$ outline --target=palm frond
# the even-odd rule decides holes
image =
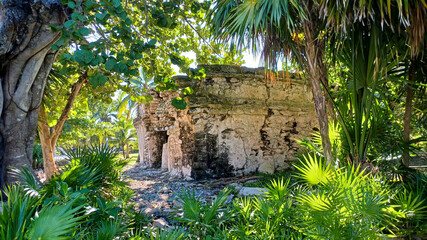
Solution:
[[[1,202],[2,211],[0,213],[0,239],[24,239],[27,231],[35,212],[40,204],[40,198],[33,196],[28,195],[24,188],[18,185],[14,185],[7,188],[4,192],[7,197],[7,202]]]
[[[42,188],[41,184],[31,171],[27,168],[23,166],[22,170],[16,169],[12,169],[11,174],[21,180],[21,184],[24,188],[25,191],[29,194],[33,196],[40,196],[40,192]]]
[[[74,227],[78,225],[80,220],[83,218],[82,216],[78,217],[79,212],[82,207],[72,208],[73,201],[63,205],[51,205],[43,208],[37,215],[38,215],[34,220],[29,227],[28,233],[29,239],[33,240],[44,239],[70,239],[69,234],[75,231]]]
[[[325,165],[323,162],[323,158],[318,156],[315,154],[305,154],[302,159],[300,159],[299,163],[295,164],[294,166],[299,172],[295,175],[306,183],[310,185],[325,184],[329,182],[332,172],[330,165]]]

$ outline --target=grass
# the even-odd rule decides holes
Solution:
[[[138,153],[131,153],[130,155],[129,153],[128,163],[126,166],[129,167],[135,165],[137,161],[138,157]],[[118,155],[118,158],[123,159],[123,155],[119,154],[121,155]]]
[[[129,161],[128,166],[133,166],[137,161],[138,157],[138,153],[132,153],[129,155],[129,159],[128,159]]]

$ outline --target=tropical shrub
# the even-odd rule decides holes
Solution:
[[[297,206],[300,211],[305,213],[301,222],[305,234],[314,239],[376,239],[381,233],[383,229],[387,227],[394,216],[388,211],[389,207],[389,199],[391,195],[390,188],[383,178],[372,175],[357,167],[352,167],[332,169],[324,164],[316,158],[309,155],[305,159],[305,166],[296,168],[300,171],[297,176],[301,179],[307,188],[295,198],[298,202]]]
[[[179,224],[186,228],[189,234],[187,239],[376,239],[392,237],[424,236],[426,215],[426,206],[425,175],[420,175],[405,183],[391,181],[391,179],[358,167],[351,166],[336,168],[325,164],[325,160],[316,153],[303,154],[295,165],[296,171],[294,175],[286,180],[282,179],[274,179],[266,187],[266,192],[261,196],[237,198],[233,200],[232,204],[224,205],[228,192],[222,192],[212,203],[206,203],[186,190],[179,196],[179,200],[182,205],[175,218]]]
[[[234,200],[234,206],[236,214],[235,223],[230,229],[230,234],[233,239],[298,239],[302,236],[299,232],[295,216],[301,214],[294,210],[293,193],[289,187],[289,180],[285,181],[282,179],[280,180],[273,180],[270,185],[267,185],[267,190],[264,195],[252,198],[246,197]]]
[[[395,194],[390,203],[396,206],[395,210],[397,217],[397,221],[395,224],[397,228],[396,233],[400,236],[411,238],[418,235],[421,236],[426,236],[427,234],[427,175],[422,173],[415,173],[403,184],[396,185],[395,190]]]
[[[175,219],[187,227],[190,233],[196,237],[204,237],[209,236],[218,238],[220,234],[224,234],[224,230],[231,224],[233,216],[232,208],[225,205],[230,192],[228,189],[225,189],[219,193],[215,200],[211,202],[203,202],[200,198],[195,196],[195,191],[191,192],[188,190],[183,190],[183,192],[177,196],[177,200],[182,206],[176,209],[175,210]],[[178,213],[182,212],[182,214]]]
[[[33,149],[33,160],[32,165],[33,169],[39,169],[43,167],[43,156],[41,144],[35,143]]]
[[[125,162],[116,160],[115,150],[105,145],[78,149],[69,155],[72,157],[70,164],[43,186],[35,178],[28,169],[17,171],[24,183],[9,188],[5,193],[7,197],[7,203],[2,204],[2,213],[0,213],[0,233],[1,239],[112,239],[127,238],[133,235],[132,227],[142,227],[137,218],[134,218],[134,211],[130,199],[133,193],[127,188],[120,171]]]
[[[408,173],[405,178],[397,178],[386,176],[353,166],[335,167],[326,164],[321,154],[313,152],[301,154],[295,165],[296,170],[293,175],[284,175],[288,178],[272,178],[263,195],[251,197],[233,198],[231,190],[225,189],[210,201],[197,197],[194,192],[185,189],[175,200],[180,203],[172,217],[176,226],[161,230],[147,227],[152,219],[142,213],[134,211],[131,200],[133,193],[120,176],[123,162],[117,159],[114,150],[106,146],[76,149],[72,154],[71,163],[44,185],[41,185],[28,169],[16,171],[23,183],[9,187],[5,192],[8,201],[2,204],[2,211],[0,215],[0,239],[109,239],[158,240],[187,239],[360,239],[377,239],[385,237],[398,237],[411,238],[417,236],[426,236],[427,223],[427,175],[415,171]]]

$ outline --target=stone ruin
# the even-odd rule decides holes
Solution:
[[[206,76],[200,80],[195,80],[185,76],[175,76],[176,85],[180,87],[191,87],[195,92],[186,97],[187,109],[179,110],[172,106],[171,100],[179,94],[175,92],[153,92],[153,101],[145,105],[139,105],[138,116],[134,122],[138,134],[140,159],[143,164],[169,171],[174,175],[195,179],[223,177],[247,174],[253,172],[264,172],[268,173],[289,168],[295,154],[300,147],[296,140],[307,137],[318,127],[311,91],[307,82],[290,73],[286,74],[280,72],[266,81],[264,68],[256,69],[225,65],[204,65],[198,67],[206,70]]]

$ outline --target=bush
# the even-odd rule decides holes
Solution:
[[[23,184],[10,187],[6,192],[8,199],[7,204],[2,204],[2,213],[0,213],[0,239],[115,239],[128,238],[132,236],[132,227],[142,227],[135,222],[133,206],[129,203],[129,199],[132,194],[125,183],[121,178],[121,167],[126,163],[116,160],[116,151],[106,145],[79,149],[71,154],[71,164],[65,167],[61,174],[54,176],[45,186],[40,186],[34,176],[26,169],[19,171],[21,178],[25,180]],[[119,198],[125,198],[125,202]]]
[[[325,165],[323,158],[315,154],[307,154],[302,156],[295,166],[297,170],[294,175],[286,180],[282,179],[274,179],[266,186],[267,190],[264,195],[253,197],[236,198],[231,205],[225,204],[228,192],[222,192],[212,203],[205,203],[186,190],[179,197],[182,206],[177,213],[183,212],[175,218],[179,224],[186,227],[189,234],[189,239],[377,239],[385,237],[403,237],[415,235],[424,236],[426,227],[426,191],[425,187],[427,178],[423,175],[413,177],[411,182],[397,184],[378,174],[376,175],[356,167],[333,168]]]
[[[229,190],[225,189],[212,201],[205,202],[187,189],[176,197],[181,206],[175,209],[174,218],[178,226],[168,230],[151,229],[146,226],[152,219],[141,213],[135,213],[131,201],[133,194],[121,177],[124,161],[117,160],[115,150],[105,146],[82,148],[70,153],[71,163],[58,175],[54,176],[46,185],[41,186],[28,169],[18,171],[24,182],[20,185],[9,187],[5,192],[8,198],[7,203],[3,203],[0,215],[0,239],[120,239],[157,239],[161,240],[176,239],[374,239],[389,237],[404,237],[425,236],[427,227],[427,175],[411,171],[406,178],[390,178],[368,172],[357,167],[333,168],[324,164],[324,159],[316,154],[303,154],[295,164],[296,172],[286,178],[273,178],[266,186],[265,195],[231,199]]]
[[[33,160],[32,165],[33,169],[39,169],[43,168],[43,156],[41,144],[35,143],[33,149]]]

